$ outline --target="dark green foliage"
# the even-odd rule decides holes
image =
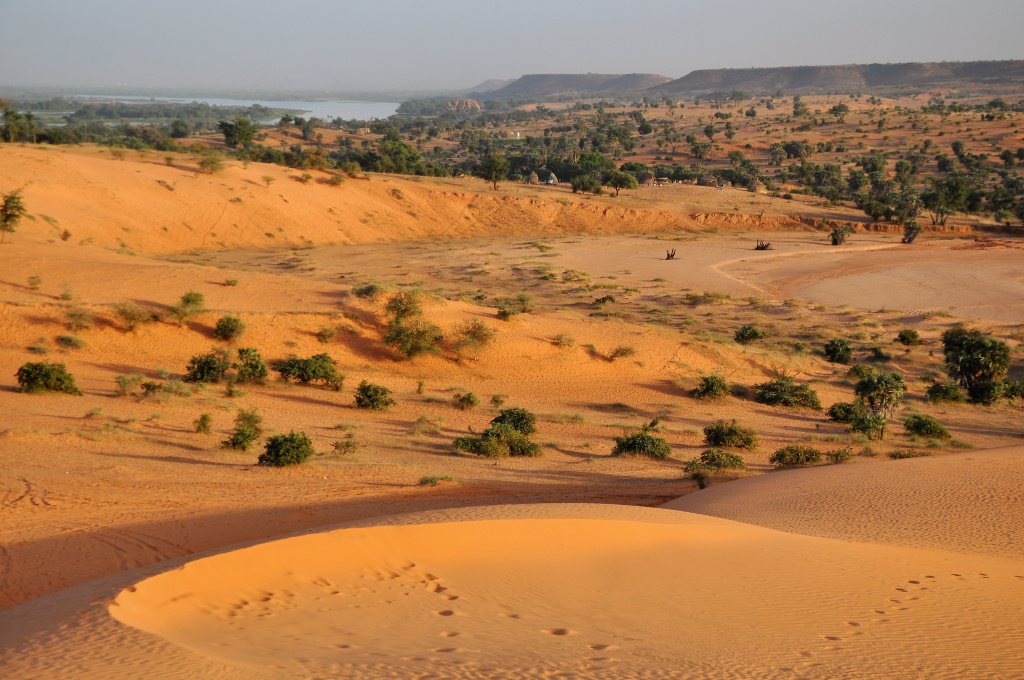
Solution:
[[[914,414],[906,418],[903,422],[904,428],[908,433],[913,435],[938,439],[949,439],[951,436],[947,428],[934,418],[926,415]]]
[[[947,374],[965,389],[969,400],[975,403],[990,404],[998,399],[1002,391],[1002,382],[1006,375],[1010,365],[1010,349],[1005,343],[994,338],[984,336],[980,331],[957,327],[942,333]]]
[[[748,449],[756,448],[759,442],[759,437],[755,430],[738,426],[735,420],[730,422],[719,420],[704,428],[705,442],[714,447],[730,447]]]
[[[534,457],[542,455],[541,447],[537,444],[530,441],[528,436],[509,423],[496,423],[492,422],[492,427],[487,430],[479,437],[462,437],[455,440],[453,444],[456,450],[475,454],[486,457],[498,457],[519,456]]]
[[[841,423],[850,424],[859,416],[864,414],[866,410],[862,402],[856,401],[854,402],[837,402],[830,406],[827,413],[831,421]]]
[[[442,339],[440,328],[420,317],[390,323],[384,338],[385,344],[393,348],[403,357],[409,359],[419,355],[436,353],[439,349],[439,344]]]
[[[391,396],[391,390],[385,387],[363,380],[357,388],[354,404],[357,408],[382,411],[397,403]]]
[[[226,145],[230,147],[244,146],[252,143],[256,134],[260,128],[258,124],[245,117],[239,116],[229,121],[225,120],[219,121],[217,125],[219,129],[224,136]]]
[[[880,362],[887,362],[892,360],[892,356],[884,351],[881,347],[875,345],[868,348],[871,355],[869,360]]]
[[[689,473],[699,472],[705,470],[714,470],[731,469],[746,470],[745,460],[740,456],[720,448],[711,448],[702,452],[700,456],[689,461],[684,466],[684,470]]]
[[[767,337],[767,334],[759,330],[755,327],[751,325],[745,325],[735,332],[734,338],[737,343],[747,345]]]
[[[845,243],[848,237],[853,231],[851,227],[847,225],[835,225],[829,234],[830,241],[833,246],[841,245]]]
[[[419,293],[415,291],[405,291],[394,294],[386,303],[385,310],[392,318],[394,322],[399,322],[406,318],[418,316],[422,314],[422,310]]]
[[[262,466],[275,466],[280,467],[302,463],[315,453],[312,444],[308,436],[303,432],[297,432],[292,431],[286,435],[277,435],[270,437],[265,446],[265,452],[258,457],[258,464]]]
[[[895,460],[931,456],[932,452],[912,449],[903,449],[894,451],[889,454],[890,458]]]
[[[866,364],[856,364],[847,371],[846,376],[847,378],[860,380],[868,377],[874,375],[876,371],[874,367]]]
[[[212,424],[212,416],[208,413],[203,413],[193,422],[194,428],[196,433],[208,434],[211,432]]]
[[[897,372],[888,372],[867,376],[855,385],[855,393],[874,414],[884,416],[891,415],[899,405],[906,390],[906,384],[902,375]]]
[[[262,417],[258,414],[256,408],[240,410],[236,416],[234,430],[230,438],[221,443],[226,448],[247,451],[249,447],[262,436]]]
[[[308,385],[312,383],[319,383],[336,391],[341,389],[344,379],[344,375],[339,374],[336,369],[337,363],[326,352],[307,358],[293,357],[275,366],[274,370],[280,373],[282,378],[295,380],[302,385]]]
[[[492,183],[494,189],[497,189],[498,182],[504,180],[507,176],[509,168],[509,163],[501,152],[491,152],[484,155],[479,163],[473,170],[475,175]]]
[[[66,367],[63,363],[37,362],[30,362],[21,366],[16,373],[16,377],[20,386],[19,391],[23,393],[52,392],[61,392],[78,396],[83,394],[77,387],[73,376],[67,372]]]
[[[268,367],[256,348],[242,348],[237,351],[238,357],[238,361],[232,365],[237,372],[235,378],[235,382],[243,384],[263,384],[268,375]]]
[[[783,467],[802,466],[820,463],[823,457],[823,453],[819,450],[809,446],[791,445],[776,451],[771,457],[769,462],[778,467]]]
[[[453,398],[453,405],[456,409],[463,410],[469,410],[474,408],[479,405],[480,401],[473,393],[468,392],[466,393],[456,393]]]
[[[231,366],[228,352],[221,348],[214,348],[211,352],[205,355],[199,355],[191,358],[184,380],[185,382],[200,383],[218,383],[223,380],[227,371]]]
[[[852,356],[853,350],[851,343],[847,340],[839,338],[833,338],[825,345],[824,350],[825,355],[828,360],[834,363],[848,364]]]
[[[692,394],[693,398],[705,400],[722,398],[729,394],[729,389],[726,381],[723,376],[716,374],[712,374],[701,379],[696,389],[693,390]]]
[[[852,451],[849,447],[840,449],[825,453],[826,458],[830,464],[840,464],[849,462],[852,458]]]
[[[503,409],[499,411],[499,415],[490,422],[492,426],[503,424],[509,425],[521,433],[527,436],[537,432],[536,425],[536,416],[527,410],[518,407],[507,409]]]
[[[588,174],[586,175],[579,175],[571,179],[571,186],[573,193],[591,193],[598,195],[602,193],[602,189],[600,181],[594,176]]]
[[[790,376],[780,376],[771,381],[755,386],[755,400],[760,403],[793,407],[799,406],[818,410],[822,408],[816,391],[806,385],[797,385]]]
[[[887,420],[884,416],[871,413],[865,409],[857,413],[850,422],[850,427],[853,432],[857,432],[863,434],[873,440],[880,440],[884,438],[887,427]]]
[[[621,189],[636,189],[638,185],[637,179],[633,174],[620,171],[621,170],[613,170],[609,175],[605,182],[606,185],[612,187],[615,191],[617,197]]]
[[[384,287],[380,286],[381,285],[371,283],[361,286],[354,287],[351,292],[357,297],[364,298],[371,298],[384,291]]]
[[[13,233],[21,219],[28,212],[21,197],[21,188],[6,194],[0,194],[0,242],[2,244],[8,232]],[[5,109],[4,113],[8,118],[12,115],[7,112],[11,109]]]
[[[934,384],[927,389],[926,393],[926,397],[930,402],[937,403],[962,403],[967,400],[964,392],[956,382],[951,380],[948,380],[941,383]]]
[[[896,341],[906,346],[910,346],[922,344],[918,331],[913,329],[904,329],[899,332]]]
[[[226,315],[218,320],[214,330],[214,336],[218,339],[224,341],[229,341],[234,340],[241,336],[246,330],[246,324],[238,317],[230,315]]]
[[[203,294],[194,291],[190,291],[180,297],[179,303],[168,309],[167,316],[176,321],[182,326],[199,314],[205,311],[205,298]]]
[[[671,453],[671,447],[665,439],[651,434],[658,423],[657,418],[650,423],[644,426],[638,431],[614,438],[615,444],[612,455],[621,455],[625,454],[643,456],[659,459],[666,459]]]
[[[923,231],[923,227],[915,220],[907,220],[904,224],[904,234],[901,240],[902,243],[907,244],[913,243],[916,239]]]

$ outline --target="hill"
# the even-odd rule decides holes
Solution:
[[[532,99],[565,95],[594,96],[604,94],[619,94],[639,92],[669,82],[669,78],[655,74],[531,74],[525,75],[500,88],[488,93],[488,99]]]

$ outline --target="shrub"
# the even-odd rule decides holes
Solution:
[[[817,392],[807,385],[797,385],[790,376],[780,376],[771,381],[755,386],[755,400],[760,403],[793,407],[804,407],[820,411],[821,407]]]
[[[909,244],[914,242],[918,235],[923,232],[923,227],[915,220],[909,220],[904,223],[904,234],[901,240],[902,243]]]
[[[825,457],[830,464],[840,464],[849,462],[852,458],[852,451],[849,447],[840,449],[825,453]]]
[[[560,333],[552,337],[551,342],[557,347],[573,347],[575,344],[575,339],[567,334]]]
[[[72,349],[76,350],[84,348],[87,344],[82,340],[76,336],[62,335],[57,337],[57,344],[61,347],[67,349]]]
[[[89,329],[93,327],[94,323],[93,317],[88,310],[78,307],[74,307],[66,311],[66,317],[71,331],[79,331]]]
[[[537,432],[536,425],[536,416],[527,410],[518,407],[507,409],[503,409],[499,411],[499,415],[490,422],[492,426],[503,424],[509,425],[519,432],[527,436]]]
[[[902,329],[897,336],[896,341],[906,346],[910,346],[922,344],[918,331],[914,329]]]
[[[613,349],[609,356],[610,360],[613,361],[619,358],[633,358],[637,353],[634,347],[621,345]]]
[[[474,408],[479,405],[480,401],[473,393],[468,392],[466,393],[456,393],[453,398],[453,407],[460,410],[469,410]]]
[[[911,449],[894,450],[888,455],[893,460],[932,456],[931,452],[927,451]]]
[[[858,401],[856,402],[837,402],[830,406],[827,412],[830,420],[834,422],[849,424],[853,422],[855,418],[864,413],[865,409],[864,404]]]
[[[218,340],[227,341],[231,341],[240,337],[246,331],[246,324],[238,317],[230,315],[226,315],[218,320],[214,330],[214,335]]]
[[[1010,349],[1004,342],[985,336],[978,331],[958,327],[945,331],[941,337],[943,342],[946,368],[948,375],[965,389],[969,400],[976,403],[991,404],[999,397],[1002,390],[1001,382],[1005,377],[1010,365]]]
[[[304,432],[297,432],[292,431],[286,435],[277,435],[270,437],[265,446],[265,452],[258,457],[258,464],[264,466],[275,466],[280,467],[302,463],[310,457],[314,452],[311,440]]]
[[[341,389],[344,379],[344,375],[339,374],[336,369],[337,362],[326,353],[322,353],[308,358],[301,358],[293,357],[277,365],[274,370],[280,373],[282,379],[292,379],[303,385],[319,382],[324,386],[337,391]]]
[[[749,345],[768,336],[765,333],[759,330],[755,327],[751,325],[743,325],[734,335],[734,340],[738,343],[744,345]]]
[[[346,439],[344,440],[338,440],[332,443],[332,447],[335,454],[342,455],[353,452],[361,445],[353,439]]]
[[[21,366],[16,373],[16,377],[20,386],[19,391],[23,393],[52,392],[61,392],[78,396],[83,394],[77,387],[73,376],[67,372],[66,367],[63,363],[29,362]]]
[[[847,378],[860,380],[866,378],[875,374],[876,372],[875,368],[866,364],[856,364],[847,371],[846,376]]]
[[[234,287],[238,286],[240,280],[232,278],[230,279],[226,279],[224,283],[224,285],[230,287]]]
[[[245,451],[262,436],[262,417],[257,413],[256,408],[240,410],[236,416],[234,430],[230,438],[221,443],[226,448]]]
[[[120,375],[115,378],[117,386],[116,396],[127,396],[133,392],[136,387],[140,384],[143,378],[142,374],[135,372],[124,375]]]
[[[268,366],[263,360],[257,349],[253,348],[241,348],[237,350],[238,361],[233,364],[233,368],[237,371],[235,378],[236,383],[249,384],[263,384],[268,375]]]
[[[848,340],[837,338],[833,338],[824,346],[824,353],[827,359],[834,363],[847,364],[850,360],[854,349]]]
[[[866,405],[875,415],[890,416],[898,407],[906,390],[906,384],[902,375],[897,372],[888,372],[867,376],[855,385],[855,394],[863,400]]]
[[[696,389],[693,390],[692,396],[697,399],[708,400],[721,398],[729,394],[729,388],[724,377],[718,374],[712,374],[701,379]]]
[[[458,483],[458,480],[451,476],[424,476],[419,481],[419,486],[438,486],[442,481]]]
[[[926,415],[915,414],[907,417],[903,422],[904,429],[910,434],[918,436],[927,437],[945,440],[952,438],[949,432],[937,419]]]
[[[860,433],[872,440],[882,440],[885,436],[887,425],[887,421],[884,416],[871,413],[865,410],[857,413],[850,422],[850,427],[852,431]]]
[[[853,231],[853,230],[849,225],[835,225],[829,234],[830,241],[833,246],[841,245],[845,243],[848,237]]]
[[[755,430],[738,426],[734,420],[730,423],[723,420],[719,420],[703,429],[706,443],[714,447],[720,447],[725,446],[737,448],[750,449],[756,448],[759,442],[759,437]]]
[[[496,334],[495,330],[480,320],[470,320],[455,326],[453,348],[460,353],[465,349],[471,349],[475,352],[478,352],[492,342]]]
[[[129,302],[121,302],[113,306],[114,312],[117,317],[122,323],[126,331],[134,331],[141,326],[155,320],[155,316],[152,311]]]
[[[439,327],[420,318],[392,322],[389,326],[384,339],[385,344],[395,349],[402,357],[409,359],[422,354],[430,354],[438,352],[441,336]]]
[[[363,380],[357,388],[354,403],[357,408],[382,411],[397,403],[391,396],[391,390],[385,387]]]
[[[406,318],[418,316],[422,314],[422,310],[419,293],[415,291],[404,291],[394,294],[388,301],[385,307],[385,311],[391,316],[394,321],[400,321]]]
[[[324,326],[316,334],[318,341],[324,344],[327,344],[334,340],[338,332],[336,328],[332,327],[328,327]]]
[[[214,174],[223,171],[225,166],[223,157],[218,153],[212,151],[203,154],[199,161],[199,166],[204,173],[209,174]]]
[[[206,355],[193,356],[190,360],[184,381],[194,383],[218,383],[223,380],[227,371],[231,366],[228,352],[221,348],[216,348]]]
[[[179,303],[168,309],[167,314],[168,318],[173,319],[183,326],[189,321],[199,314],[205,311],[205,298],[203,294],[194,291],[190,291],[180,297]]]
[[[893,359],[892,355],[888,354],[878,345],[874,345],[869,348],[870,356],[870,360],[878,362],[887,362]]]
[[[934,384],[927,389],[926,393],[926,397],[930,402],[937,403],[947,402],[952,403],[962,403],[966,401],[966,396],[961,388],[955,381],[949,380],[944,382]]]
[[[208,413],[203,413],[193,422],[194,428],[196,433],[208,434],[211,432],[212,424],[212,416]]]
[[[671,448],[666,439],[651,434],[652,430],[656,427],[659,421],[656,419],[642,427],[639,431],[614,438],[615,444],[612,455],[621,455],[625,454],[650,457],[657,459],[666,459],[671,453]]]
[[[769,462],[778,467],[784,467],[801,466],[820,463],[824,454],[821,451],[812,447],[799,445],[790,445],[776,451],[771,457]]]
[[[493,394],[489,402],[494,406],[500,408],[505,403],[507,395],[497,394]]]
[[[356,297],[363,298],[372,298],[385,290],[384,287],[374,283],[357,286],[351,289],[351,291]]]
[[[737,469],[742,470],[746,469],[745,461],[741,456],[724,450],[719,448],[711,448],[702,452],[700,456],[689,461],[684,466],[684,470],[689,473],[699,472],[705,470]]]
[[[513,299],[502,299],[498,301],[498,310],[497,315],[500,320],[506,321],[510,319],[514,316],[521,313],[528,313],[534,311],[531,295],[521,294]]]
[[[492,420],[492,427],[487,430],[479,437],[464,437],[456,439],[453,444],[456,450],[463,451],[486,457],[498,457],[519,456],[534,457],[542,455],[541,447],[537,444],[530,441],[528,436],[509,423],[503,422],[495,424]]]

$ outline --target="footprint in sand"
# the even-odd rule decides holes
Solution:
[[[516,614],[506,613],[502,613],[501,616],[505,618],[514,619],[521,619],[520,615]]]
[[[434,652],[447,653],[452,653],[460,651],[458,648],[448,647],[444,648],[437,648],[433,649]]]
[[[443,631],[440,636],[449,637],[456,637],[460,635],[461,634],[460,632],[450,631]]]
[[[568,629],[562,628],[555,628],[553,629],[543,629],[541,632],[552,635],[559,636],[563,636],[570,635],[574,633],[574,631]]]
[[[439,610],[441,611],[437,611],[433,612],[437,615],[447,617],[455,615],[455,612],[451,610]]]
[[[617,649],[616,645],[608,644],[591,644],[587,646],[592,650],[599,651],[604,651],[608,650]]]

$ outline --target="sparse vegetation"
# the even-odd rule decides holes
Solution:
[[[274,370],[280,373],[282,379],[292,379],[302,385],[308,385],[312,383],[319,383],[335,391],[340,391],[345,376],[338,373],[336,367],[338,363],[325,352],[308,358],[301,358],[293,357],[275,366]]]
[[[728,422],[724,420],[718,420],[703,429],[705,442],[712,447],[729,447],[745,449],[755,449],[759,442],[759,436],[755,430],[737,425],[735,420]]]
[[[724,377],[718,374],[712,374],[701,379],[696,389],[692,390],[692,396],[697,399],[706,400],[718,399],[729,395],[730,391],[727,383]]]
[[[459,410],[470,410],[479,405],[480,401],[473,393],[469,392],[462,393],[458,391],[453,397],[453,407]]]
[[[573,337],[563,333],[559,333],[552,337],[551,342],[557,347],[573,347],[575,344],[575,340]]]
[[[658,459],[666,459],[671,453],[671,448],[666,439],[651,434],[660,422],[657,418],[633,433],[625,433],[621,436],[614,438],[615,446],[611,455],[630,455],[643,456]]]
[[[391,396],[391,390],[383,386],[370,383],[364,379],[357,388],[356,392],[354,405],[358,408],[380,411],[384,411],[397,403]]]
[[[234,429],[229,439],[222,442],[223,447],[238,450],[245,451],[262,436],[262,418],[255,408],[239,410],[236,416]]]
[[[208,413],[203,413],[193,423],[195,432],[202,434],[210,434],[212,429],[212,416]]]
[[[771,457],[769,462],[778,467],[782,467],[805,466],[820,463],[823,457],[823,452],[810,446],[794,445],[790,445],[775,451]]]
[[[923,414],[913,414],[904,419],[903,424],[905,430],[910,434],[916,436],[927,437],[942,440],[947,440],[952,437],[947,428],[934,418]]]
[[[792,407],[803,407],[820,411],[821,407],[817,392],[807,385],[797,385],[790,376],[782,375],[770,381],[755,386],[755,400],[763,404]]]
[[[637,353],[635,349],[631,346],[620,345],[613,349],[608,358],[613,361],[619,358],[630,358],[635,357]]]
[[[496,334],[495,330],[480,320],[476,319],[458,324],[453,331],[454,339],[452,345],[453,349],[461,356],[463,351],[470,350],[477,353],[491,343],[494,339]]]
[[[82,392],[76,386],[74,378],[67,370],[65,364],[61,363],[37,362],[24,363],[18,370],[16,376],[20,392],[25,393],[58,392],[81,396]]]
[[[765,338],[768,335],[751,325],[744,325],[734,333],[734,341],[743,345],[748,345]]]
[[[419,481],[419,486],[437,486],[442,482],[460,483],[454,477],[446,475],[444,476],[424,476]]]
[[[213,348],[209,354],[194,356],[190,359],[186,374],[183,380],[190,383],[219,383],[224,380],[226,373],[231,366],[228,352],[222,348]]]
[[[190,291],[181,296],[177,304],[169,308],[166,313],[168,318],[173,320],[183,326],[200,314],[205,311],[205,296],[201,293]]]
[[[89,311],[80,307],[72,307],[65,312],[65,316],[68,322],[70,330],[75,332],[92,328],[94,324],[93,317]]]
[[[231,315],[227,315],[222,317],[218,320],[214,330],[214,335],[216,339],[223,341],[232,341],[237,339],[243,335],[246,329],[246,325],[239,317]]]
[[[388,330],[384,338],[385,344],[391,347],[403,358],[410,359],[420,355],[437,353],[439,349],[439,344],[442,338],[440,328],[422,318],[413,318],[406,320],[394,321],[389,325]]]
[[[126,331],[133,332],[143,325],[154,321],[156,317],[154,313],[150,310],[130,302],[121,302],[114,305],[113,309],[116,317],[120,320]]]
[[[848,340],[837,338],[833,338],[824,346],[824,353],[827,359],[834,363],[847,364],[852,357],[853,349],[852,345]]]
[[[829,464],[841,464],[850,462],[853,454],[852,449],[847,447],[824,453]]]
[[[286,435],[276,435],[269,438],[265,446],[265,452],[258,457],[258,464],[262,466],[273,466],[280,467],[303,463],[314,454],[312,442],[304,432],[291,431]]]
[[[337,335],[338,330],[334,327],[324,326],[317,331],[316,336],[318,341],[324,344],[328,344],[334,340]]]
[[[86,343],[78,337],[69,335],[61,335],[57,337],[57,345],[64,349],[75,350],[83,349],[86,345]]]

